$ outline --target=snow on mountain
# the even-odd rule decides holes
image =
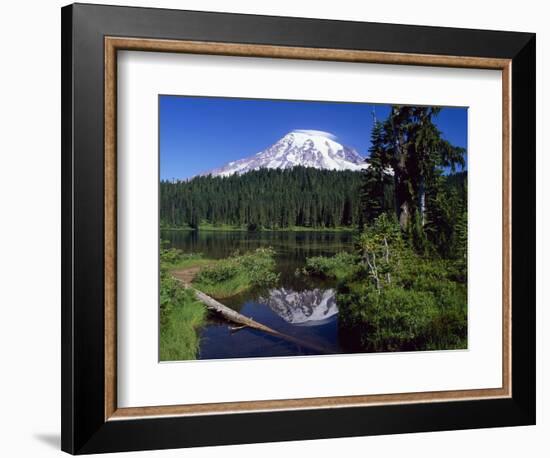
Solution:
[[[273,169],[284,169],[298,166],[311,167],[319,169],[342,170],[352,170],[357,171],[366,167],[363,157],[355,150],[337,142],[335,136],[327,132],[315,130],[294,130],[283,137],[270,147],[252,156],[231,162],[221,167],[205,173],[202,175],[227,176],[235,174],[243,174],[247,172],[264,168]]]

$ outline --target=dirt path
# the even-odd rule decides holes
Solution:
[[[172,274],[174,277],[186,285],[189,286],[192,282],[195,277],[198,273],[205,266],[195,266],[173,271]]]

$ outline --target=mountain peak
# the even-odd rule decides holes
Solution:
[[[205,173],[202,175],[223,176],[229,176],[235,174],[243,174],[247,172],[264,168],[273,169],[285,169],[299,166],[333,170],[352,170],[357,171],[366,167],[364,159],[355,149],[342,145],[336,141],[336,136],[328,132],[318,130],[302,129],[296,129],[289,132],[270,147],[252,156],[231,162],[221,167]]]
[[[324,137],[335,141],[337,137],[335,135],[328,132],[323,131],[319,130],[303,129],[297,129],[288,133],[287,135],[295,134],[308,136],[309,137],[316,136],[320,137]]]

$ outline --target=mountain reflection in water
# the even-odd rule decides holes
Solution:
[[[247,232],[197,231],[162,231],[162,238],[171,242],[171,246],[182,249],[186,253],[201,253],[207,258],[225,258],[236,251],[245,252],[261,247],[272,247],[276,253],[276,270],[279,275],[279,281],[273,289],[250,291],[222,300],[225,305],[254,320],[282,333],[327,349],[331,353],[345,353],[339,333],[337,309],[334,281],[301,275],[296,275],[296,271],[303,268],[309,256],[331,256],[341,251],[349,251],[353,249],[352,234],[344,232]],[[276,336],[249,328],[244,328],[235,332],[233,324],[212,316],[207,325],[201,329],[200,338],[199,359],[207,359],[314,355],[323,354],[309,348],[305,348]]]
[[[260,297],[259,302],[264,302],[267,306],[288,323],[296,325],[316,326],[324,324],[337,316],[338,310],[335,297],[335,291],[332,289],[323,289],[317,288],[310,290],[305,290],[300,292],[285,288],[271,289],[267,297]]]

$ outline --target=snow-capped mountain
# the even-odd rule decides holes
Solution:
[[[364,158],[355,150],[337,142],[335,136],[326,132],[314,130],[294,130],[283,137],[270,147],[252,156],[231,162],[221,167],[205,173],[202,175],[227,176],[235,174],[242,174],[263,168],[274,169],[284,169],[298,166],[311,167],[319,169],[342,170],[349,170],[358,171],[365,167]]]

